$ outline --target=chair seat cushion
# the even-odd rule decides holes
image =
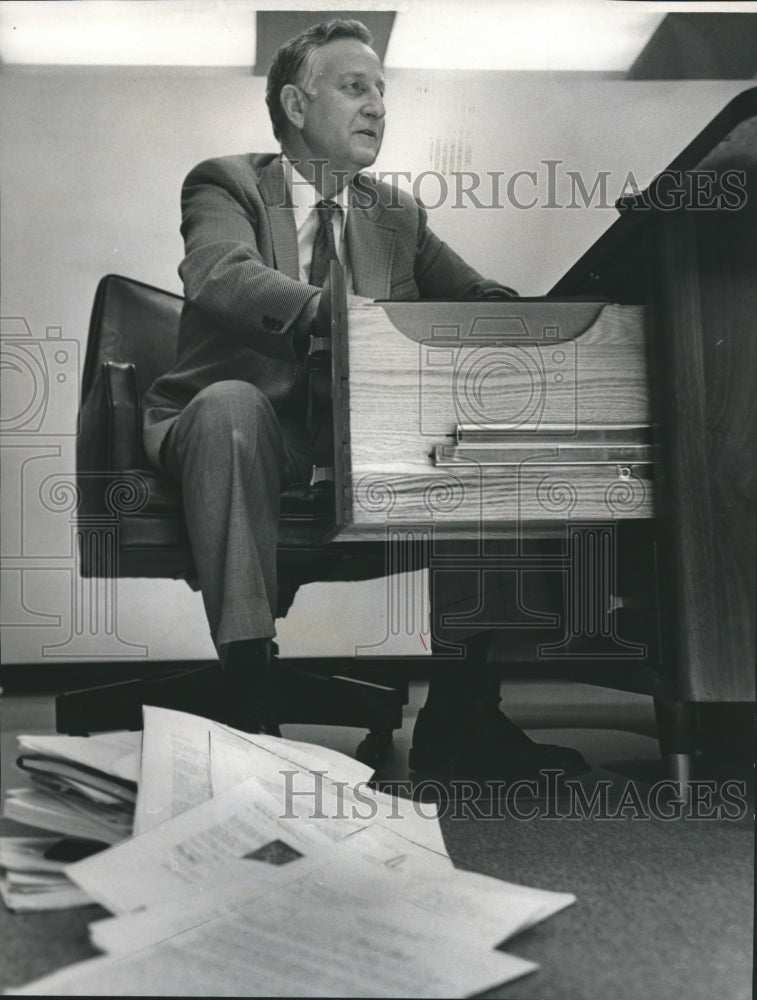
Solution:
[[[325,527],[333,517],[333,484],[327,483],[312,487],[307,484],[294,484],[281,493],[281,520],[311,521],[323,522]],[[133,478],[140,482],[140,492],[145,498],[144,503],[140,505],[140,515],[146,515],[156,513],[166,516],[182,517],[182,502],[180,485],[167,476],[145,468],[127,470],[122,476],[129,479]]]
[[[119,478],[138,484],[138,488],[128,494],[128,502],[119,511],[117,503],[115,510],[119,518],[119,548],[135,551],[139,549],[155,550],[156,559],[161,549],[189,551],[189,541],[183,516],[180,486],[168,476],[143,468],[126,470]],[[314,489],[306,485],[295,485],[283,492],[281,498],[280,545],[283,550],[317,547],[332,526],[333,493],[320,487]],[[136,493],[139,497],[138,502],[133,502]],[[323,554],[319,552],[315,554],[319,559]]]
[[[182,502],[180,485],[167,476],[145,469],[130,470],[126,474],[140,477],[145,483],[147,490],[147,502],[140,513],[160,513],[164,515],[172,515],[178,518],[182,518]]]
[[[192,576],[194,572],[190,545],[182,510],[181,490],[178,484],[168,476],[143,468],[134,468],[117,475],[116,480],[131,483],[132,489],[110,492],[109,510],[118,516],[119,576]],[[279,572],[282,577],[296,579],[297,585],[316,580],[362,580],[381,576],[393,571],[387,567],[383,543],[378,542],[359,545],[331,543],[326,541],[333,526],[333,487],[330,482],[313,487],[306,484],[294,484],[281,494],[281,514],[279,524],[278,555]],[[82,568],[84,575],[102,575],[102,569],[84,564]],[[101,502],[105,494],[101,483],[99,497]],[[123,495],[124,501],[119,507],[118,498]]]

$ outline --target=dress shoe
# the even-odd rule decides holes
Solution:
[[[544,770],[560,770],[567,777],[586,773],[591,768],[579,752],[569,748],[534,742],[498,709],[498,700],[479,701],[454,712],[432,712],[427,708],[420,709],[414,730],[412,746],[409,755],[409,765],[411,770],[443,778],[448,778],[509,781],[536,777]]]

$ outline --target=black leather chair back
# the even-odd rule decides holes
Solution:
[[[156,378],[170,368],[176,358],[179,322],[184,299],[180,296],[141,282],[115,275],[107,275],[99,283],[92,311],[82,383],[82,400],[86,399],[98,370],[103,363],[110,361],[134,364],[138,391],[140,399]]]

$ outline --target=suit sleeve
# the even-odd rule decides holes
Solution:
[[[427,213],[424,207],[418,204],[419,214],[418,237],[415,268],[415,280],[422,298],[458,299],[514,298],[518,295],[514,290],[482,276],[430,230],[427,223]]]
[[[182,188],[182,233],[185,245],[185,256],[179,268],[187,301],[199,310],[207,321],[226,335],[238,338],[261,353],[291,361],[300,360],[303,337],[315,315],[320,289],[290,278],[266,263],[260,250],[267,222],[259,198],[255,199],[242,179],[228,166],[218,161],[206,161],[190,172]]]

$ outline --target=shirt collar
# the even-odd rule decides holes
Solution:
[[[322,197],[315,187],[304,179],[296,170],[290,159],[282,151],[281,158],[285,179],[290,196],[294,214],[295,225],[298,232],[309,218]],[[348,207],[348,193],[349,185],[345,185],[341,190],[330,199],[338,204],[341,209],[342,220],[346,222]]]

